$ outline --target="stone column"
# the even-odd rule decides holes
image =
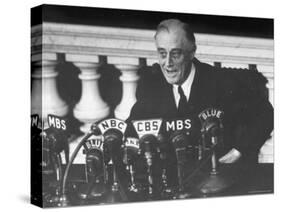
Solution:
[[[97,68],[99,67],[99,63],[77,62],[73,63],[81,70],[81,74],[79,74],[79,77],[82,81],[82,92],[80,100],[76,105],[74,109],[74,116],[80,121],[85,124],[79,129],[85,133],[89,131],[91,124],[104,118],[108,116],[110,111],[108,106],[102,99],[99,92],[98,83],[98,79],[100,78],[100,74],[97,73]]]
[[[116,107],[115,112],[115,117],[122,120],[126,120],[129,117],[132,106],[135,104],[136,100],[136,94],[137,82],[139,78],[138,74],[137,76],[137,71],[139,67],[136,65],[116,65],[116,66],[120,71],[121,69],[122,76],[121,74],[120,79],[122,83],[123,92],[122,97],[120,104]]]
[[[47,124],[47,114],[51,114],[59,116],[65,116],[68,111],[68,107],[66,103],[62,100],[58,93],[57,86],[56,78],[58,74],[55,70],[56,62],[52,61],[43,60],[35,63],[33,67],[34,67],[31,75],[32,80],[31,103],[31,114],[38,114],[41,119]]]

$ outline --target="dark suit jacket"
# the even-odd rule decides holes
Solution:
[[[186,117],[177,117],[177,110],[171,85],[167,83],[161,71],[159,65],[155,65],[149,70],[145,70],[137,90],[137,101],[133,107],[130,116],[127,121],[130,124],[132,120],[136,120],[156,118],[170,119],[181,118],[188,118],[192,119],[192,135],[194,139],[199,136],[200,130],[200,123],[198,114],[204,110],[211,107],[220,109],[224,111],[223,125],[224,125],[224,147],[225,152],[229,151],[231,148],[235,148],[241,152],[244,157],[253,157],[256,159],[260,148],[269,136],[273,128],[273,109],[267,98],[260,90],[261,87],[265,87],[264,77],[259,72],[244,71],[218,70],[214,67],[194,59],[194,63],[196,70],[195,77],[192,85],[191,90]],[[132,134],[132,128],[129,126],[128,134]]]

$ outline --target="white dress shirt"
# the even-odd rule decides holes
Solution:
[[[185,96],[186,96],[187,102],[189,101],[189,100],[191,89],[192,84],[194,80],[195,72],[195,67],[193,63],[192,64],[190,73],[188,77],[181,85],[182,88]],[[177,108],[179,103],[180,97],[180,96],[178,92],[178,85],[174,84],[173,87],[173,92],[175,100],[175,101]]]

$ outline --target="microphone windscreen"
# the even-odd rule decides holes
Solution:
[[[147,135],[142,136],[139,141],[141,151],[144,152],[148,152],[153,153],[157,151],[158,142],[157,137],[151,134],[147,134]]]
[[[208,118],[208,120],[207,118],[203,124],[203,128],[204,132],[205,132],[211,135],[212,136],[218,136],[220,132],[221,125],[219,119],[213,118]]]
[[[170,139],[175,149],[180,149],[188,147],[191,143],[189,138],[187,134],[183,131],[175,131],[170,137]]]
[[[179,164],[184,164],[190,159],[193,157],[192,154],[192,150],[189,149],[189,147],[192,143],[189,136],[183,131],[176,131],[171,135],[170,139],[173,145],[173,149],[174,149],[178,165]]]
[[[87,154],[87,156],[86,161],[91,164],[87,164],[90,165],[92,170],[94,173],[95,174],[100,174],[102,172],[103,166],[103,155],[101,151],[97,149],[92,149],[90,150],[89,150]]]
[[[103,136],[104,136],[104,148],[106,148],[110,151],[114,151],[121,147],[122,143],[123,136],[122,132],[116,129],[110,129],[106,131]]]

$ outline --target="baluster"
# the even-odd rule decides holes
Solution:
[[[116,108],[114,113],[116,118],[123,120],[125,120],[129,117],[132,106],[135,104],[136,100],[136,95],[137,82],[139,78],[137,74],[138,66],[136,65],[116,65],[117,68],[121,70],[122,75],[120,77],[122,84],[123,91],[122,98],[120,103]]]
[[[68,111],[68,107],[66,103],[62,100],[58,93],[57,86],[56,78],[59,73],[55,71],[56,61],[43,60],[35,63],[34,65],[34,69],[31,75],[32,79],[31,103],[31,114],[38,114],[46,125],[47,123],[47,114],[51,114],[59,116],[65,116]]]
[[[73,63],[81,70],[81,75],[80,73],[78,78],[82,80],[82,92],[80,100],[76,105],[74,109],[74,116],[80,121],[85,124],[79,129],[83,132],[88,132],[90,129],[90,125],[95,122],[101,120],[109,115],[109,107],[102,99],[99,92],[98,81],[101,75],[96,72],[99,66],[99,63],[77,62]]]

